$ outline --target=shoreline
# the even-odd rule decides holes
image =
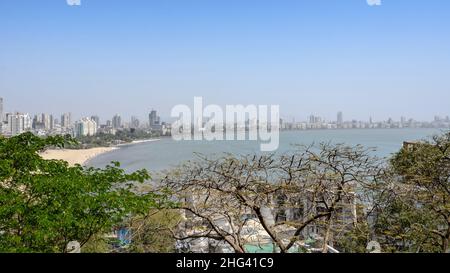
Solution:
[[[84,166],[87,162],[96,157],[103,154],[119,149],[118,147],[95,147],[97,148],[85,149],[80,149],[76,150],[70,149],[55,149],[47,150],[40,154],[44,159],[49,160],[63,160],[69,163],[70,166],[74,166],[77,164]]]
[[[129,143],[120,144],[110,147],[98,147],[87,149],[50,149],[45,151],[40,154],[44,159],[49,160],[63,160],[69,163],[70,166],[73,166],[77,164],[84,166],[91,160],[98,156],[117,150],[124,146],[135,145],[144,143],[153,142],[161,140],[162,139],[147,139],[145,140],[136,140]]]
[[[159,139],[149,139],[139,140],[135,140],[129,143],[125,143],[116,145],[115,147],[119,147],[133,145],[145,143],[152,142],[160,141],[161,139],[157,138]]]

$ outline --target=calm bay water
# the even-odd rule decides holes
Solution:
[[[170,138],[164,138],[158,141],[149,142],[132,145],[123,146],[119,149],[109,153],[101,155],[91,160],[88,164],[89,166],[104,167],[112,161],[116,161],[120,162],[122,167],[128,171],[133,171],[144,168],[151,171],[159,171],[176,166],[184,162],[195,158],[195,153],[213,156],[219,156],[224,153],[241,154],[248,154],[259,153],[260,143],[255,141],[215,141],[211,142],[205,141],[174,141]],[[386,157],[397,151],[401,148],[403,141],[411,141],[424,139],[442,131],[438,129],[377,129],[363,130],[356,129],[354,130],[321,130],[299,131],[289,131],[281,132],[280,137],[280,146],[277,152],[282,153],[294,149],[293,144],[303,144],[308,145],[312,143],[328,142],[339,143],[344,143],[348,145],[362,145],[366,147],[377,147],[376,155],[382,157]]]

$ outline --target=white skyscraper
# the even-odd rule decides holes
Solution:
[[[92,136],[96,134],[97,130],[97,125],[95,121],[94,121],[90,118],[82,118],[82,119],[76,122],[75,125],[75,137],[86,136]]]
[[[62,113],[61,120],[61,128],[66,129],[70,128],[71,126],[71,113],[64,113],[63,115]]]
[[[99,116],[94,115],[92,117],[91,115],[91,120],[92,120],[97,123],[96,124],[97,128],[101,127],[100,126],[100,120]]]
[[[50,114],[43,113],[41,116],[42,122],[44,126],[44,129],[48,131],[53,129],[54,126],[53,115],[48,115]]]
[[[14,113],[16,114],[12,114],[8,115],[8,133],[13,136],[18,135],[30,130],[31,128],[31,118],[28,114]]]

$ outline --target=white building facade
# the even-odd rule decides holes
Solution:
[[[92,136],[96,134],[97,130],[97,125],[95,121],[94,121],[90,118],[82,118],[82,119],[76,122],[75,125],[75,137],[86,136]]]

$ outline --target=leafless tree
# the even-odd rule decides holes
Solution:
[[[302,240],[307,229],[315,227],[323,239],[323,251],[327,251],[327,246],[332,240],[332,234],[349,225],[355,224],[356,219],[355,204],[359,198],[366,198],[358,188],[368,185],[377,179],[383,169],[378,159],[371,156],[368,150],[360,146],[350,147],[325,143],[317,146],[298,146],[294,153],[281,155],[271,154],[239,156],[227,155],[217,159],[213,159],[199,155],[197,160],[186,163],[174,171],[168,173],[162,181],[162,185],[171,189],[180,203],[180,208],[186,212],[188,228],[177,239],[200,238],[207,238],[226,242],[238,253],[246,252],[245,245],[258,239],[262,232],[280,253],[288,252]],[[250,226],[261,231],[258,235],[252,236],[247,231]]]

